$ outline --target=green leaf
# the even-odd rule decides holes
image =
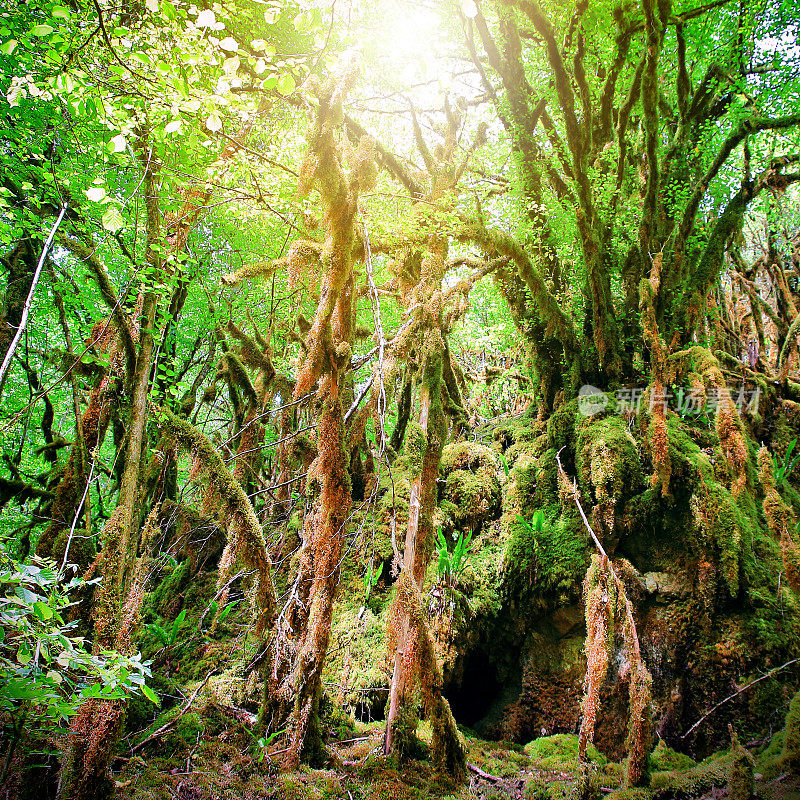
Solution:
[[[33,27],[30,31],[31,35],[39,37],[43,37],[48,35],[54,31],[54,28],[51,26],[46,24],[42,24]]]
[[[55,18],[65,19],[65,20],[69,19],[70,12],[69,9],[63,6],[54,6],[50,12],[51,16]]]
[[[160,706],[161,702],[160,699],[152,689],[146,685],[141,686],[143,693],[147,699],[151,701],[154,705]]]
[[[277,88],[280,93],[286,95],[291,94],[297,86],[294,77],[290,74],[286,73],[280,78],[277,84]]]
[[[105,188],[99,187],[93,187],[85,191],[86,196],[90,201],[98,203],[102,201],[106,196],[106,192]]]
[[[13,39],[9,39],[0,46],[0,54],[7,55],[11,55],[16,48],[18,44],[17,40]]]
[[[124,220],[119,210],[116,206],[112,205],[107,209],[102,218],[102,225],[104,229],[112,233],[114,233],[122,229],[125,224]]]
[[[32,657],[31,652],[27,644],[23,642],[20,646],[18,650],[16,658],[17,662],[23,666],[25,666],[30,662]]]
[[[33,604],[33,609],[36,616],[43,621],[47,621],[53,617],[53,611],[47,604],[40,601],[38,601]]]

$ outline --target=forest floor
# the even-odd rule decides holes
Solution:
[[[280,770],[282,747],[279,740],[265,748],[249,733],[247,712],[202,699],[190,712],[174,717],[167,730],[116,763],[115,798],[122,800],[211,800],[226,798],[285,800],[421,800],[425,798],[500,800],[569,800],[580,796],[621,800],[684,800],[691,798],[746,800],[735,784],[733,758],[728,751],[717,753],[699,764],[659,743],[650,760],[651,774],[648,788],[622,789],[623,765],[608,761],[590,746],[590,769],[585,793],[578,792],[577,736],[561,734],[537,739],[527,745],[485,741],[465,733],[469,774],[461,786],[436,773],[426,755],[429,731],[425,724],[420,725],[419,758],[401,763],[382,754],[383,722],[357,723],[348,731],[340,726],[338,739],[328,740],[328,760],[324,768],[288,772]],[[767,800],[800,800],[800,775],[789,771],[766,775],[759,771],[781,745],[781,731],[770,744],[753,753],[754,795]],[[151,733],[136,738],[141,742]]]

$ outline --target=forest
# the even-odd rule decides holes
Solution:
[[[800,7],[786,0],[0,0],[0,800],[523,800],[800,800]]]

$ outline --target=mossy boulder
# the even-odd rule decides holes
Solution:
[[[731,760],[728,751],[722,751],[687,769],[674,769],[652,773],[650,785],[656,798],[683,797],[698,797],[708,792],[713,788],[721,789],[727,786],[729,781]]]
[[[618,502],[624,497],[634,494],[643,488],[644,478],[635,440],[631,434],[623,417],[612,415],[604,417],[579,418],[576,463],[580,484],[584,491],[594,498],[597,503]]]

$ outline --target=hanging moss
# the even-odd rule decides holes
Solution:
[[[731,493],[720,484],[710,483],[701,488],[699,494],[694,495],[691,502],[696,521],[699,538],[697,550],[700,554],[710,546],[716,546],[719,562],[730,596],[734,597],[738,596],[740,584],[740,574],[744,520],[737,504]]]

